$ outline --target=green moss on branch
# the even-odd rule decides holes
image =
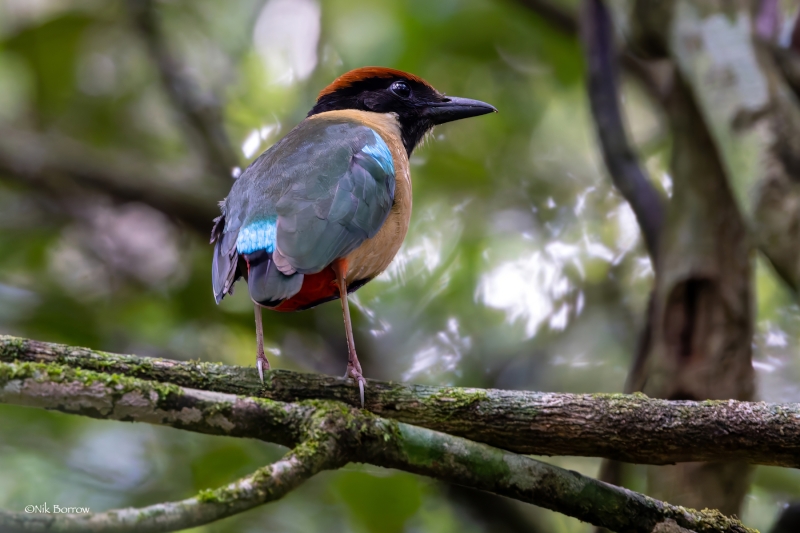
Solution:
[[[0,512],[0,530],[6,533],[163,533],[197,527],[256,507],[280,498],[320,471],[331,467],[340,466],[335,461],[335,447],[316,446],[314,454],[308,453],[306,444],[302,444],[277,462],[259,469],[249,476],[218,489],[201,491],[194,497],[179,501],[162,503],[138,509],[132,508],[82,515],[46,515]]]
[[[800,468],[800,406],[745,402],[712,401],[704,402],[673,402],[648,398],[644,395],[600,394],[585,395],[434,387],[369,380],[366,399],[366,409],[379,416],[463,437],[523,454],[592,456],[638,463],[665,464],[686,461],[728,460]],[[133,378],[219,393],[261,398],[265,401],[300,402],[333,401],[355,406],[359,404],[357,387],[342,378],[281,371],[269,371],[266,386],[260,384],[255,369],[208,363],[174,361],[108,353],[0,335],[0,362],[20,362],[51,363],[118,377],[113,379]],[[727,429],[722,435],[718,430],[721,423]]]
[[[321,469],[338,467],[351,460],[399,469],[495,493],[543,506],[606,528],[650,533],[655,524],[670,519],[695,532],[750,533],[739,522],[717,515],[678,508],[530,458],[439,432],[383,418],[340,402],[317,400],[287,403],[198,390],[86,370],[76,370],[54,363],[0,363],[0,401],[118,420],[141,421],[215,434],[253,437],[297,447],[282,460],[224,488],[201,491],[195,498],[141,509],[129,509],[87,516],[53,518],[0,513],[0,530],[51,531],[168,531],[206,523],[275,499]],[[479,393],[465,391],[458,409],[473,409],[488,401]],[[626,398],[616,398],[612,401],[626,403]],[[446,390],[447,397],[453,397],[454,390]]]

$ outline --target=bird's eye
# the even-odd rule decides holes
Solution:
[[[411,95],[411,90],[407,83],[400,81],[396,81],[390,86],[390,90],[398,96],[402,98],[407,98]]]

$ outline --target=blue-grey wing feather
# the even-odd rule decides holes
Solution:
[[[276,247],[298,274],[291,276],[276,275],[274,262],[268,261],[268,269],[260,268],[256,279],[248,280],[252,297],[254,291],[261,298],[284,299],[300,289],[303,274],[315,273],[354,250],[366,239],[375,235],[386,220],[394,199],[395,183],[394,166],[391,153],[382,138],[369,127],[350,122],[307,121],[302,123],[252,164],[235,183],[223,206],[224,232],[218,231],[214,257],[214,290],[219,299],[238,276],[236,269],[237,236],[244,227],[244,236],[254,224],[275,220],[274,242],[263,247],[271,253],[271,246]]]
[[[238,255],[236,249],[236,232],[223,233],[226,218],[222,215],[214,220],[214,226],[212,230],[211,243],[216,242],[213,256],[212,271],[212,283],[215,299],[218,304],[226,294],[232,294],[235,281],[241,275],[238,271]]]
[[[278,216],[277,247],[293,267],[300,273],[314,273],[326,267],[336,259],[345,256],[354,250],[366,239],[374,236],[386,220],[393,201],[395,185],[394,167],[386,143],[372,130],[364,126],[349,124],[327,125],[321,144],[329,147],[315,164],[317,176],[297,176],[295,184],[276,204]],[[379,146],[383,151],[374,155],[368,153],[373,146]]]

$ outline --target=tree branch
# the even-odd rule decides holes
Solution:
[[[547,22],[554,28],[567,36],[578,37],[580,26],[577,13],[567,8],[562,7],[549,0],[517,0],[517,3],[525,7]],[[659,69],[639,59],[629,51],[625,51],[620,54],[620,62],[625,71],[641,83],[644,89],[656,100],[660,100],[664,97],[665,86],[664,73]]]
[[[721,461],[738,460],[755,464],[800,467],[800,405],[729,401],[692,402],[651,399],[643,395],[549,393],[409,385],[369,380],[365,407],[376,415],[481,442],[522,454],[591,456],[648,464],[667,464],[686,461]],[[255,369],[210,363],[175,361],[115,354],[0,335],[0,361],[50,363],[99,372],[120,380],[125,376],[212,392],[267,398],[275,401],[330,400],[359,406],[358,389],[342,378],[274,370],[265,375],[266,383],[261,386]],[[249,435],[243,428],[241,436],[263,438],[259,431],[274,431],[258,422],[260,415],[253,414],[256,426]]]
[[[680,43],[698,43],[704,41],[696,35],[684,35],[670,37],[670,32],[677,35],[672,18],[674,1],[655,2],[631,0],[625,3],[631,26],[629,50],[645,51],[657,59],[672,60],[686,72],[695,71],[685,78],[700,95],[707,93],[701,109],[710,119],[715,139],[733,171],[731,183],[738,196],[739,204],[758,240],[758,245],[790,288],[800,294],[800,254],[797,250],[799,186],[797,177],[800,148],[796,147],[800,122],[797,107],[782,86],[786,84],[796,95],[800,94],[800,61],[796,53],[800,46],[792,46],[787,50],[759,39],[752,39],[749,25],[738,29],[741,39],[734,45],[753,50],[753,57],[758,58],[758,69],[741,63],[748,53],[737,59],[739,71],[748,70],[746,75],[727,77],[715,74],[731,67],[708,59],[716,56],[690,46],[684,47],[688,54],[669,49]],[[664,84],[658,71],[646,66],[627,51],[621,54],[621,63],[625,70],[639,80],[658,101],[664,98]],[[577,33],[578,25],[563,22],[562,17],[574,16],[561,8],[557,17],[550,17],[550,2],[517,0],[523,5],[536,12],[556,28],[568,35]],[[753,88],[769,86],[769,101],[755,106],[735,105],[739,101],[753,101]],[[800,42],[800,24],[795,24],[792,43]],[[771,9],[772,0],[763,0],[762,7]],[[706,103],[716,101],[723,112]],[[750,202],[753,190],[757,190],[755,202]],[[719,85],[739,79],[726,88]],[[744,9],[740,12],[749,19],[750,14]],[[695,56],[702,59],[693,65]],[[739,23],[730,22],[731,29]]]
[[[291,428],[302,428],[311,412],[311,408],[294,405],[289,409],[279,402],[224,393],[205,391],[117,375],[77,369],[55,364],[35,363],[0,363],[0,402],[10,404],[49,409],[96,418],[166,425],[205,434],[255,438],[292,447],[301,441],[301,433]]]
[[[749,232],[780,275],[795,292],[800,292],[800,254],[796,245],[799,234],[800,216],[797,206],[800,201],[800,182],[797,178],[800,158],[800,109],[791,90],[797,87],[797,69],[790,52],[778,48],[754,36],[752,4],[747,2],[731,4],[727,17],[715,18],[716,12],[709,11],[707,3],[699,0],[677,2],[673,0],[652,1],[628,0],[623,11],[630,15],[629,23],[632,47],[645,48],[663,58],[668,58],[675,64],[677,73],[687,85],[723,164],[728,185],[733,192],[738,209],[744,217]],[[719,55],[719,47],[738,50],[737,54]],[[712,36],[725,38],[711,46]],[[725,72],[736,73],[730,76],[720,75]]]
[[[202,491],[195,496],[181,501],[161,503],[141,508],[129,508],[89,514],[43,514],[11,513],[0,510],[0,530],[9,533],[158,533],[188,529],[228,517],[281,498],[320,471],[341,465],[335,459],[336,448],[332,445],[322,446],[302,443],[277,462],[257,470],[252,474],[217,490]]]
[[[299,440],[301,444],[281,461],[221,490],[203,492],[194,498],[175,503],[89,515],[66,515],[59,518],[24,516],[12,513],[0,513],[0,527],[22,531],[87,531],[96,532],[141,531],[153,532],[200,525],[278,498],[315,473],[353,460],[399,469],[533,503],[612,530],[651,533],[668,520],[695,532],[753,533],[741,523],[712,511],[697,512],[678,507],[526,457],[454,436],[382,418],[335,402],[284,403],[201,391],[90,371],[72,369],[52,363],[0,363],[0,402],[51,409],[94,417],[153,423],[209,433],[243,436],[249,431],[259,432],[261,438],[286,444]]]
[[[618,487],[520,455],[513,454],[482,444],[402,423],[397,425],[399,439],[390,441],[390,445],[379,451],[371,446],[368,451],[371,462],[380,466],[396,468],[450,482],[492,492],[559,512],[614,531],[652,533],[664,521],[673,520],[680,526],[698,533],[716,531],[753,532],[738,521],[726,517],[714,511],[692,511],[655,500],[644,495]]]
[[[641,229],[648,252],[655,266],[657,260],[659,238],[664,218],[664,208],[662,199],[648,178],[629,142],[623,121],[619,97],[617,55],[614,45],[612,19],[602,0],[585,0],[580,19],[581,34],[588,71],[588,93],[597,133],[605,163],[614,184],[632,208]]]
[[[127,4],[132,20],[144,41],[150,56],[157,69],[163,88],[182,120],[183,125],[206,159],[210,170],[224,182],[229,183],[232,169],[238,164],[238,159],[231,145],[224,129],[222,115],[219,104],[210,97],[202,97],[198,86],[185,74],[185,70],[169,50],[152,0],[128,0]]]
[[[221,189],[204,191],[196,185],[190,188],[173,186],[177,172],[157,168],[143,164],[138,157],[109,153],[91,148],[78,142],[61,136],[37,134],[16,129],[12,131],[0,131],[0,170],[5,178],[40,189],[53,190],[56,196],[63,196],[64,184],[58,180],[67,177],[77,184],[108,194],[118,201],[129,202],[141,202],[183,222],[204,235],[210,230],[212,219],[217,216],[215,199],[225,194]]]
[[[549,0],[518,0],[518,3],[524,6],[536,14],[549,24],[563,33],[569,35],[578,33],[578,24],[575,15],[569,10]]]

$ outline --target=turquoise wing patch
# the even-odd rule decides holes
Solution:
[[[361,152],[375,159],[378,163],[383,171],[387,174],[394,175],[394,161],[390,150],[388,146],[382,138],[376,132],[372,131],[374,139],[374,142],[370,144],[366,144],[361,150]]]
[[[273,217],[266,219],[262,219],[253,221],[240,229],[236,240],[237,251],[241,254],[249,254],[259,250],[264,250],[270,253],[274,252],[277,239],[277,217]]]

